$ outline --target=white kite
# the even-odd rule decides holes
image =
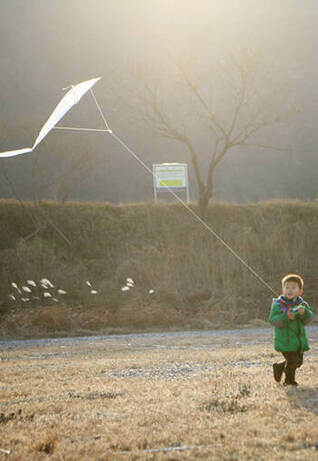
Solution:
[[[64,96],[59,103],[47,121],[42,128],[32,148],[24,148],[0,153],[0,158],[11,157],[28,153],[32,152],[37,146],[54,127],[71,108],[80,101],[80,99],[102,78],[96,78],[82,82],[76,85],[72,85],[70,89]]]

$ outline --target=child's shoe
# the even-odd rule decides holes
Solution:
[[[276,382],[280,382],[281,380],[282,375],[285,367],[285,362],[280,362],[282,363],[274,363],[273,366],[273,372],[274,378]]]
[[[287,386],[287,385],[298,386],[298,384],[295,380],[295,370],[286,369],[285,372],[285,380],[284,385]]]

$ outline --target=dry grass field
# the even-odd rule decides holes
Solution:
[[[162,335],[158,334],[111,336],[103,338],[69,339],[57,341],[2,344],[0,355],[0,460],[148,460],[317,460],[318,452],[315,446],[318,442],[318,384],[317,365],[318,335],[317,328],[311,330],[311,351],[306,354],[304,366],[298,373],[299,388],[286,388],[273,382],[271,364],[280,356],[272,349],[271,330],[236,332]]]

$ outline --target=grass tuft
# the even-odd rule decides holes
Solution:
[[[34,450],[39,452],[43,452],[50,455],[54,452],[57,447],[58,442],[57,438],[55,434],[47,434],[40,440],[34,444]]]

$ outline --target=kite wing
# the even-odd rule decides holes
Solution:
[[[32,148],[32,150],[40,143],[49,132],[74,105],[78,103],[88,90],[89,91],[100,79],[100,77],[94,79],[82,82],[72,87],[65,95],[59,103],[47,121],[42,128]]]
[[[6,158],[15,156],[27,153],[32,152],[32,148],[24,148],[22,149],[9,151],[1,153],[0,154],[0,158]]]
[[[71,87],[71,89],[66,93],[57,106],[47,121],[42,128],[32,148],[26,148],[0,153],[0,158],[11,157],[28,153],[33,151],[36,147],[54,127],[61,119],[74,105],[78,103],[83,96],[101,79],[101,77],[85,81]]]

